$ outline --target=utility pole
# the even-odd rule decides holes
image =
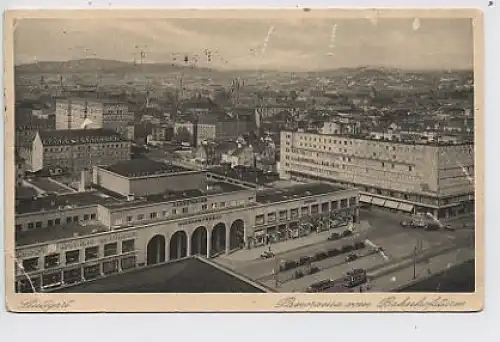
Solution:
[[[422,239],[418,237],[413,251],[413,278],[415,281],[416,277],[416,267],[418,256],[422,250]]]

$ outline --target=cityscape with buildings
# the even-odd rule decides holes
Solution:
[[[130,38],[123,29],[123,40],[138,40],[123,52],[89,24],[88,31],[72,33],[72,23],[20,22],[15,40],[15,140],[12,150],[15,160],[15,286],[17,292],[69,292],[73,293],[188,292],[475,292],[475,266],[474,75],[473,71],[472,25],[464,19],[449,20],[408,18],[375,23],[365,19],[292,24],[278,21],[259,31],[261,42],[256,48],[251,37],[239,39],[247,23],[217,21],[204,26],[196,21],[173,20],[154,33],[136,30]],[[289,36],[295,27],[331,41],[315,48],[306,36]],[[161,43],[151,37],[183,31],[186,37]],[[48,34],[52,29],[55,35],[41,46],[31,38],[35,31]],[[213,47],[196,40],[200,34],[214,39]],[[116,22],[114,29],[134,26]],[[415,56],[422,49],[426,54]]]

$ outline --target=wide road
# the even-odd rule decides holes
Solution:
[[[384,248],[384,254],[363,258],[348,264],[344,263],[345,255],[327,259],[313,263],[323,271],[318,274],[304,277],[300,281],[294,280],[288,285],[282,285],[281,290],[299,289],[307,283],[306,287],[318,279],[335,279],[342,276],[348,270],[354,268],[372,268],[379,265],[384,266],[389,263],[411,255],[416,247],[419,254],[428,251],[437,250],[444,246],[464,245],[471,242],[471,231],[460,230],[455,232],[445,231],[427,231],[400,227],[401,216],[395,214],[362,210],[359,218],[370,222],[371,228],[355,237],[336,241],[326,241],[310,246],[303,247],[279,254],[276,258],[263,260],[259,259],[238,262],[226,265],[251,278],[273,287],[274,281],[273,271],[281,260],[297,260],[301,257],[310,255],[333,248],[339,248],[344,244],[360,240],[367,241]],[[283,282],[289,282],[293,270],[285,273],[279,273],[278,279]]]

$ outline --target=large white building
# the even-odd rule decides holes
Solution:
[[[453,217],[474,212],[474,148],[473,143],[452,144],[448,143],[423,144],[376,140],[344,135],[328,135],[298,131],[282,131],[281,136],[281,150],[280,177],[287,178],[306,179],[327,182],[345,187],[357,187],[361,193],[360,201],[381,207],[410,213],[429,212],[439,218]]]

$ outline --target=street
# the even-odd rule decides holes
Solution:
[[[472,230],[444,231],[428,231],[401,227],[400,223],[401,217],[396,214],[376,211],[360,210],[360,219],[366,228],[351,237],[336,241],[327,241],[328,232],[314,244],[298,245],[300,239],[282,243],[283,245],[290,244],[290,250],[279,253],[272,259],[262,259],[255,257],[255,252],[246,250],[238,251],[233,255],[219,257],[216,261],[268,286],[275,287],[277,279],[279,283],[277,290],[281,292],[302,291],[313,283],[321,280],[342,278],[345,272],[354,268],[372,269],[383,268],[397,263],[405,259],[410,261],[415,250],[417,254],[438,252],[443,249],[453,249],[457,246],[470,245]],[[367,245],[365,250],[355,252],[359,255],[368,252],[370,245],[383,247],[383,252],[363,257],[349,263],[345,263],[345,254],[312,263],[320,268],[320,272],[297,279],[293,279],[293,274],[298,268],[284,272],[279,272],[276,278],[273,273],[281,260],[298,260],[304,256],[310,256],[316,253],[334,248],[339,248],[343,245],[353,243],[357,241],[364,241]],[[243,254],[253,253],[253,259],[245,258]],[[299,268],[304,269],[306,265]]]

